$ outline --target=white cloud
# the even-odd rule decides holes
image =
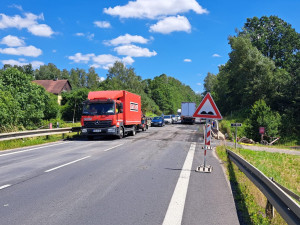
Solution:
[[[123,62],[128,65],[131,65],[134,61],[134,59],[132,57],[128,56],[122,58],[122,62]]]
[[[151,52],[148,48],[142,48],[135,45],[122,45],[124,46],[119,46],[113,49],[119,54],[117,55],[124,55],[134,57],[151,57],[156,55],[158,54],[154,51]]]
[[[192,60],[190,59],[184,59],[184,62],[192,62]]]
[[[179,13],[184,13],[189,11],[193,11],[198,14],[208,13],[208,11],[200,6],[196,0],[162,0],[164,1],[158,0],[137,0],[135,1],[129,1],[127,5],[121,6],[119,5],[114,7],[104,8],[104,13],[114,16],[118,16],[121,18],[142,18],[155,19],[159,18],[163,16],[173,15],[177,15]]]
[[[197,85],[201,86],[203,84],[201,83],[197,83]]]
[[[69,56],[68,58],[76,63],[85,63],[85,64],[89,62],[91,58],[95,56],[95,54],[90,54],[82,55],[81,53],[77,53],[73,56]]]
[[[105,77],[98,77],[98,82],[103,82],[105,79]]]
[[[49,26],[45,24],[40,24],[36,21],[39,20],[44,20],[44,16],[43,14],[37,15],[30,13],[25,13],[25,17],[22,17],[18,15],[12,16],[8,16],[4,14],[0,14],[1,17],[0,22],[0,29],[13,28],[22,29],[26,29],[31,33],[34,35],[38,36],[51,37],[54,33],[50,26]]]
[[[167,17],[159,21],[155,24],[151,26],[149,31],[152,32],[156,32],[164,34],[168,34],[172,32],[177,31],[191,32],[191,25],[186,17],[178,15],[177,17],[173,16],[169,17]]]
[[[90,67],[106,69],[109,69],[110,66],[111,68],[116,61],[120,61],[126,64],[126,65],[130,65],[135,61],[129,56],[121,58],[114,56],[110,54],[106,54],[96,55],[94,53],[88,54],[83,55],[82,53],[77,53],[73,56],[72,56],[67,57],[71,60],[76,63],[84,63],[86,64],[91,63]]]
[[[5,36],[7,37],[2,38],[1,42],[0,43],[3,44],[4,44],[10,47],[15,47],[24,46],[25,44],[24,40],[19,38],[15,36],[9,35]]]
[[[0,47],[0,53],[4,54],[15,55],[22,55],[26,56],[37,57],[41,55],[42,54],[42,50],[35,47],[31,45],[29,46],[23,47],[11,48],[7,48],[1,49]]]
[[[114,39],[107,41],[103,42],[107,45],[114,45],[114,46],[122,44],[129,44],[134,43],[147,44],[149,40],[141,36],[136,35],[124,34],[126,35],[122,35]]]
[[[95,34],[93,33],[89,33],[89,32],[85,34],[83,33],[75,33],[75,36],[81,37],[85,37],[89,40],[93,40],[95,36]]]
[[[222,57],[218,54],[213,54],[212,57]]]
[[[79,36],[85,36],[84,33],[77,33],[74,35]]]
[[[19,5],[13,4],[9,6],[11,8],[15,8],[21,11],[23,11],[23,9],[21,5]]]
[[[1,61],[3,65],[8,64],[13,66],[15,65],[20,66],[29,65],[27,64],[32,64],[33,69],[37,69],[38,68],[42,65],[44,65],[44,63],[40,61],[25,62],[27,61],[23,59],[15,60],[9,59],[11,60],[3,60]]]
[[[88,33],[87,36],[88,41],[89,40],[93,40],[95,36],[93,33]]]
[[[111,28],[111,24],[107,21],[94,21],[95,26],[96,26],[100,28]]]
[[[34,35],[38,36],[49,37],[54,33],[50,27],[48,25],[44,24],[35,24],[37,25],[33,25],[27,28],[29,32],[30,32]]]

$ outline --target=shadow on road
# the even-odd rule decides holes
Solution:
[[[253,224],[250,218],[249,212],[245,203],[245,200],[243,196],[240,188],[238,184],[234,170],[232,163],[228,157],[227,160],[228,164],[227,165],[229,173],[230,181],[231,188],[233,193],[235,205],[237,210],[237,213],[240,224],[251,225]]]

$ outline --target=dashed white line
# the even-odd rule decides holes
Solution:
[[[7,184],[7,185],[0,186],[0,190],[3,189],[4,189],[11,186],[11,184]]]
[[[67,163],[51,169],[45,171],[45,173],[47,173],[58,169],[74,163],[81,161],[90,157],[92,156],[87,156],[85,157],[84,157],[80,159]]]
[[[56,146],[59,145],[69,143],[67,142],[63,142],[65,143],[60,143],[51,145],[43,146],[35,148],[25,150],[21,151],[14,152],[3,154],[0,155],[0,157],[6,156],[9,155],[17,154],[27,152],[32,151],[43,148]]]
[[[115,146],[107,149],[103,151],[105,152],[111,150],[120,146],[124,144],[120,144],[120,145]]]
[[[185,203],[188,186],[190,177],[191,169],[193,161],[196,144],[197,143],[192,143],[189,150],[181,172],[177,183],[172,197],[166,214],[163,223],[163,225],[181,225],[182,219]]]

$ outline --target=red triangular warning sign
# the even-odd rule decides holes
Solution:
[[[207,93],[196,110],[193,116],[194,117],[206,118],[211,119],[222,119],[222,117],[215,103],[210,94],[211,93]]]

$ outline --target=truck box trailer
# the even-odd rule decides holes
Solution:
[[[96,136],[107,136],[105,135],[118,136],[116,137],[121,138],[128,134],[135,135],[137,130],[141,127],[144,132],[146,124],[143,120],[141,109],[141,96],[122,90],[116,91],[93,91],[88,94],[88,100],[84,101],[83,111],[81,119],[81,123],[82,127],[81,131],[82,135],[86,136],[91,139]]]
[[[182,102],[181,105],[181,123],[184,124],[186,123],[193,124],[195,123],[195,117],[194,119],[193,115],[196,109],[196,103],[194,102]]]

